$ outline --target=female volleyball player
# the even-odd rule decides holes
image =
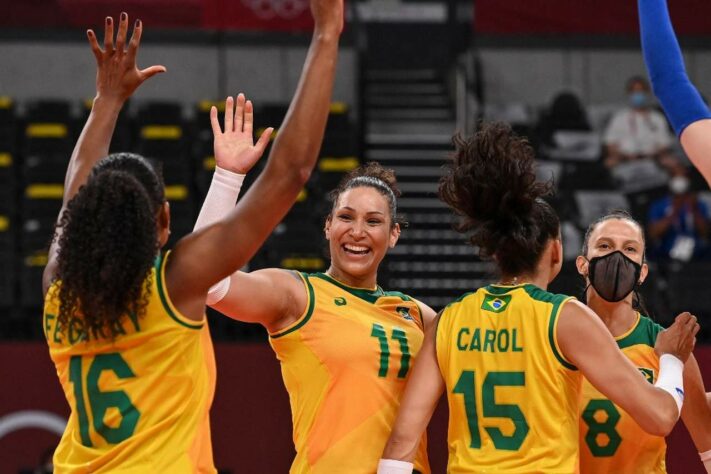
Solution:
[[[644,261],[645,241],[642,227],[625,211],[617,211],[602,217],[592,224],[587,230],[581,255],[576,262],[579,273],[586,278],[586,300],[588,305],[600,318],[614,338],[618,346],[650,383],[654,383],[659,374],[659,358],[654,349],[656,338],[662,328],[646,316],[635,293],[636,288],[647,278],[648,268]],[[580,426],[580,469],[582,473],[620,473],[631,472],[666,473],[665,460],[666,445],[664,438],[646,433],[625,411],[621,410],[584,379]],[[703,453],[711,450],[711,412],[708,407],[704,385],[697,362],[692,355],[686,363],[683,376],[685,400],[681,416],[699,451]]]
[[[423,340],[423,327],[432,321],[435,312],[402,293],[385,291],[377,285],[378,268],[388,249],[395,246],[400,234],[397,218],[398,191],[394,174],[376,164],[370,164],[351,172],[331,194],[333,206],[325,224],[325,234],[329,243],[331,265],[327,272],[309,275],[280,269],[266,269],[249,273],[239,272],[212,288],[208,301],[211,306],[235,320],[260,323],[269,331],[271,344],[281,362],[284,381],[290,396],[296,457],[291,468],[292,473],[321,473],[344,472],[351,474],[374,472],[397,411],[400,395]],[[199,226],[223,215],[234,206],[239,178],[231,184],[214,179],[198,220]],[[215,156],[218,168],[215,176],[243,172],[230,157]],[[423,473],[429,472],[425,441],[417,452],[416,468]],[[334,48],[340,32],[340,22],[333,22],[333,29],[321,39]],[[319,103],[319,108],[328,108],[330,90]],[[334,12],[342,8],[342,2],[333,1]],[[310,126],[313,118],[304,116],[303,121]]]
[[[645,60],[654,91],[680,140],[682,147],[691,161],[701,173],[709,184],[711,184],[711,161],[708,157],[711,146],[711,112],[699,93],[689,80],[684,65],[683,57],[672,26],[665,0],[638,0],[642,46]]]
[[[215,472],[212,460],[209,415],[215,384],[215,360],[203,310],[208,289],[246,263],[292,204],[307,179],[316,160],[325,125],[337,53],[336,44],[314,40],[292,108],[264,172],[244,201],[223,219],[180,240],[173,252],[159,256],[169,232],[169,213],[160,177],[140,155],[122,154],[106,156],[118,114],[128,97],[149,77],[165,70],[161,65],[139,70],[134,64],[143,26],[137,21],[127,50],[128,16],[123,13],[114,44],[112,19],[107,17],[103,51],[91,29],[87,34],[98,65],[97,92],[91,114],[77,143],[67,171],[64,200],[43,280],[45,296],[44,327],[52,358],[71,409],[69,423],[53,458],[56,472],[80,471],[112,472]],[[268,130],[253,147],[249,117],[234,116],[233,100],[227,99],[224,133],[219,127],[216,109],[211,112],[216,151],[251,166],[268,143]],[[340,18],[331,0],[311,0],[317,32],[330,30]]]
[[[325,234],[329,243],[331,265],[327,272],[308,275],[280,269],[267,269],[248,273],[238,272],[226,281],[216,298],[210,300],[212,307],[237,320],[261,323],[269,331],[271,344],[281,363],[284,382],[290,396],[296,454],[291,473],[324,472],[373,473],[392,426],[406,378],[422,344],[424,326],[431,323],[435,311],[400,293],[384,291],[377,284],[378,268],[388,249],[396,245],[400,232],[397,217],[397,198],[399,194],[393,172],[372,163],[350,173],[331,194],[333,206],[325,224]],[[421,442],[415,465],[419,472],[429,472],[425,442]],[[208,196],[202,209],[230,208],[235,199],[212,199]],[[218,161],[218,166],[231,168],[231,163]]]
[[[535,180],[533,151],[525,140],[514,136],[506,124],[489,124],[468,140],[457,139],[453,166],[440,183],[440,195],[463,218],[459,231],[472,231],[471,242],[496,262],[501,274],[499,282],[459,298],[441,313],[437,325],[431,326],[403,397],[400,411],[379,467],[381,473],[409,472],[420,435],[425,429],[442,391],[446,389],[450,412],[448,472],[576,472],[578,460],[577,430],[581,372],[600,390],[630,413],[646,431],[663,436],[673,428],[682,406],[682,361],[688,359],[699,326],[690,314],[680,315],[673,326],[659,335],[656,348],[661,354],[661,373],[656,385],[650,385],[623,355],[598,317],[588,308],[569,297],[549,293],[544,290],[560,270],[562,259],[559,218],[543,198],[551,187]]]

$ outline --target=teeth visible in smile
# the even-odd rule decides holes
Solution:
[[[353,252],[366,252],[369,250],[368,247],[359,246],[346,244],[344,247],[347,250]]]

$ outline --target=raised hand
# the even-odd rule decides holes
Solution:
[[[245,174],[250,170],[263,154],[269,142],[272,133],[274,129],[270,127],[263,132],[256,144],[254,144],[253,133],[254,114],[252,101],[246,100],[244,94],[239,94],[237,98],[236,109],[233,97],[227,97],[225,106],[224,133],[220,127],[217,108],[213,106],[210,112],[210,116],[214,137],[214,149],[216,164],[220,168],[240,174]]]
[[[315,23],[315,34],[331,34],[340,35],[343,29],[344,21],[344,0],[311,0],[311,10]]]
[[[684,312],[677,316],[674,323],[670,327],[659,334],[655,346],[655,351],[660,355],[666,353],[673,355],[686,363],[686,361],[693,350],[696,341],[695,337],[700,328],[696,317],[688,312]]]
[[[104,49],[100,48],[96,35],[93,30],[87,30],[87,36],[93,53],[97,62],[97,72],[96,83],[97,97],[117,99],[122,102],[129,98],[138,87],[146,80],[155,75],[167,71],[164,66],[156,65],[140,70],[136,64],[136,56],[140,43],[142,31],[142,23],[140,19],[136,20],[131,38],[126,49],[126,43],[128,28],[128,17],[127,13],[121,13],[119,25],[115,43],[114,42],[114,23],[111,17],[105,18]]]

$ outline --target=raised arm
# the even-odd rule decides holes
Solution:
[[[705,178],[711,185],[711,161],[708,157],[711,147],[711,112],[696,89],[690,81],[685,70],[683,56],[673,29],[665,0],[638,0],[641,36],[643,52],[653,89],[674,129],[681,141],[682,146],[689,158]]]
[[[343,0],[311,0],[311,9],[315,22],[315,29],[299,85],[273,147],[266,168],[247,194],[226,218],[183,239],[178,245],[168,264],[167,282],[176,306],[195,304],[196,299],[204,301],[209,287],[227,277],[246,264],[275,227],[289,210],[309,176],[320,151],[328,115],[336,69],[338,44],[343,25]],[[258,287],[246,295],[255,304],[261,303],[258,322],[267,322],[273,318],[280,318],[281,305],[270,306],[274,299],[274,290],[267,278],[252,282]],[[246,300],[241,286],[233,282],[223,303],[230,302],[231,314],[246,313],[246,308],[239,306]],[[262,293],[269,296],[264,301],[255,301]],[[256,291],[264,283],[263,291]]]
[[[59,216],[63,214],[69,201],[75,196],[81,186],[85,184],[92,169],[99,160],[107,156],[111,140],[119,113],[125,102],[142,83],[154,75],[166,71],[164,66],[154,66],[141,70],[136,67],[136,57],[142,34],[142,22],[136,19],[131,39],[126,49],[126,43],[129,19],[126,13],[122,12],[114,45],[114,23],[111,17],[105,18],[104,49],[100,48],[95,33],[91,30],[87,31],[88,40],[97,63],[96,94],[89,117],[74,148],[68,167],[65,179],[63,201]],[[62,230],[59,226],[49,250],[48,262],[43,274],[43,292],[46,292],[55,276],[59,240]]]
[[[651,385],[622,353],[600,319],[587,307],[576,301],[572,301],[565,304],[558,322],[557,336],[564,356],[580,369],[584,376],[603,394],[630,414],[645,431],[655,436],[665,436],[672,430],[681,413],[678,398],[683,399],[681,373],[683,369],[679,360],[686,361],[693,348],[698,327],[696,318],[687,313],[680,315],[672,326],[660,334],[656,350],[662,354],[662,368],[656,385]],[[678,376],[678,381],[671,389],[665,382],[669,374]],[[666,368],[666,360],[679,366]],[[670,355],[677,359],[664,359]]]
[[[378,472],[383,473],[408,472],[406,468],[412,469],[412,465],[404,466],[401,462],[412,463],[422,436],[435,410],[437,403],[445,388],[445,384],[440,371],[436,353],[436,333],[437,319],[427,326],[424,344],[418,354],[412,371],[403,394],[397,417],[389,439],[383,453]]]

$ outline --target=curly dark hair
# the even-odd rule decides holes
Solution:
[[[57,277],[58,281],[59,314],[57,318],[62,331],[66,331],[73,317],[82,319],[85,333],[113,338],[121,333],[121,320],[129,315],[139,317],[144,313],[150,294],[150,273],[158,250],[157,227],[157,214],[165,199],[162,179],[146,159],[136,154],[122,153],[111,155],[99,162],[92,171],[87,182],[70,201],[58,224],[60,228]]]
[[[329,198],[333,204],[332,213],[341,195],[348,190],[359,187],[370,187],[376,190],[388,200],[392,227],[396,224],[406,225],[405,221],[397,212],[397,198],[401,197],[401,192],[397,184],[397,179],[394,170],[385,168],[380,164],[376,162],[370,162],[353,170],[343,177],[337,188],[336,188],[329,193]]]
[[[470,242],[479,249],[480,257],[494,258],[502,274],[508,276],[534,272],[548,239],[559,237],[560,222],[556,213],[542,198],[552,193],[552,184],[537,181],[535,171],[535,159],[533,150],[527,140],[515,135],[509,125],[502,123],[483,124],[478,132],[467,138],[457,135],[453,138],[455,150],[445,175],[440,180],[439,195],[461,218],[454,228],[461,233],[471,233]]]

